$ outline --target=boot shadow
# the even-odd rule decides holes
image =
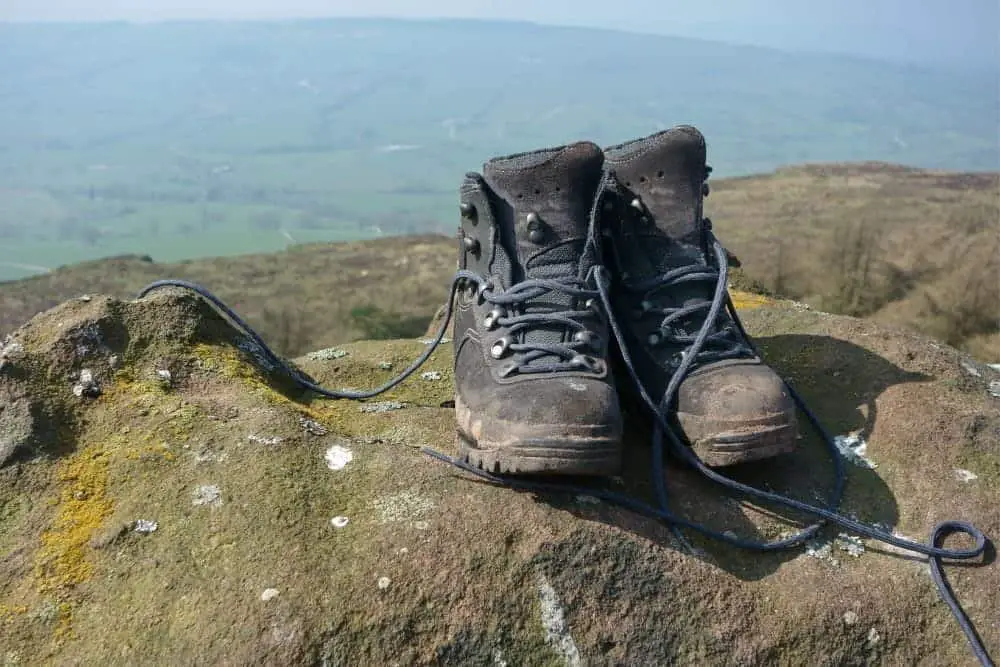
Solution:
[[[827,336],[794,334],[755,339],[766,361],[797,390],[831,436],[854,434],[866,440],[877,418],[876,399],[892,385],[931,379],[924,374],[907,372],[878,355],[852,343]],[[726,489],[677,460],[667,458],[665,476],[671,513],[740,539],[760,543],[790,536],[814,522],[809,515],[774,504],[759,502]],[[696,557],[744,581],[758,580],[775,571],[782,564],[802,554],[802,547],[764,552],[736,547],[682,527],[683,542],[666,523],[603,502],[597,503],[557,494],[537,494],[538,499],[589,521],[601,522],[640,539]],[[800,442],[795,452],[764,461],[717,469],[718,473],[749,486],[785,495],[818,506],[829,501],[836,481],[833,457],[820,435],[800,410]],[[846,485],[839,512],[891,531],[899,519],[895,495],[874,470],[843,461]],[[655,506],[650,451],[651,433],[650,420],[626,404],[626,449],[623,476],[602,486]],[[830,557],[845,557],[834,539],[841,531],[836,525],[825,527],[809,545],[816,549],[831,544]]]

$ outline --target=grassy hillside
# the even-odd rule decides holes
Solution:
[[[403,233],[450,233],[453,202],[461,174],[493,155],[583,138],[612,143],[681,122],[692,122],[708,133],[712,160],[720,176],[756,173],[797,162],[879,160],[954,170],[1000,169],[996,132],[1000,119],[1000,82],[985,74],[941,72],[833,56],[804,57],[769,50],[655,36],[510,23],[443,21],[336,20],[277,23],[214,23],[59,25],[0,25],[0,279],[21,277],[49,267],[122,253],[152,254],[158,261],[278,250],[295,243],[360,239]]]
[[[714,182],[707,206],[725,243],[740,256],[746,276],[769,291],[800,299],[827,311],[871,318],[889,324],[906,325],[987,359],[1000,360],[1000,174],[927,171],[885,164],[871,163],[844,165],[816,165],[781,169],[772,174]]]
[[[868,317],[890,324],[907,326],[966,349],[987,361],[1000,361],[1000,282],[1000,175],[925,171],[880,164],[798,166],[755,177],[713,180],[707,209],[723,242],[739,256],[744,266],[733,279],[744,285],[798,298],[826,310]],[[127,297],[155,278],[180,277],[204,283],[248,318],[283,352],[296,354],[356,338],[419,334],[444,298],[455,263],[455,242],[445,236],[417,236],[338,244],[313,244],[278,253],[164,264],[133,257],[89,262],[18,282],[0,283],[0,333],[10,331],[33,314],[81,293],[95,292]]]

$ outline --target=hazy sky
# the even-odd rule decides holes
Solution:
[[[1000,0],[677,0],[432,0],[0,0],[0,20],[145,20],[213,18],[242,19],[347,16],[450,17],[516,19],[558,24],[598,26],[717,39],[795,49],[834,51],[920,62],[946,61],[985,64],[1000,63]]]

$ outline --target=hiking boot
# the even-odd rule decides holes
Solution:
[[[602,201],[604,224],[611,238],[608,261],[613,275],[613,309],[640,382],[653,400],[659,403],[708,315],[718,279],[718,265],[713,246],[710,221],[702,215],[704,197],[708,194],[705,138],[695,127],[682,126],[606,149],[605,167],[614,178],[613,194]],[[722,466],[771,457],[794,449],[797,435],[796,408],[785,382],[757,356],[723,306],[701,350],[681,382],[669,414],[699,458],[708,466]]]
[[[597,145],[587,142],[493,159],[486,163],[482,174],[468,173],[461,187],[460,269],[467,272],[455,300],[454,338],[456,395],[455,402],[460,458],[489,472],[576,475],[614,475],[620,470],[622,425],[617,394],[607,358],[609,340],[607,325],[591,273],[600,256],[599,238],[594,232],[593,204],[602,178],[603,154]]]

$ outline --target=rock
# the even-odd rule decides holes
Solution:
[[[0,387],[0,465],[6,462],[18,448],[29,444],[34,433],[34,420],[28,398],[13,398]]]
[[[306,358],[310,360],[316,360],[323,361],[339,359],[347,356],[348,352],[344,350],[336,348],[329,348],[309,353]]]
[[[99,396],[101,393],[101,386],[95,379],[92,371],[85,368],[80,371],[79,376],[79,381],[73,386],[72,391],[74,396],[92,398]]]
[[[526,492],[484,483],[420,452],[424,446],[451,452],[454,428],[450,346],[439,348],[420,372],[440,374],[437,382],[414,377],[378,399],[407,409],[363,410],[364,402],[320,399],[249,363],[260,353],[196,298],[166,290],[136,302],[75,299],[38,316],[15,334],[20,356],[0,378],[0,489],[0,624],[5,652],[55,664],[692,664],[974,664],[963,636],[928,578],[926,564],[831,525],[805,548],[779,553],[744,552],[682,530],[689,549],[663,524],[640,517],[576,489],[568,494]],[[1000,533],[1000,415],[985,386],[999,378],[987,365],[971,377],[956,351],[913,335],[764,299],[742,300],[744,319],[769,361],[795,385],[845,448],[844,455],[877,462],[877,468],[849,464],[844,512],[908,536],[924,536],[941,519],[969,520],[995,539]],[[789,533],[798,517],[730,499],[690,470],[672,465],[666,476],[674,512],[741,538],[758,539]],[[351,343],[337,356],[294,361],[321,384],[359,389],[385,378],[384,360],[399,364],[426,349],[420,340]],[[728,472],[749,483],[820,503],[831,484],[831,462],[806,430],[801,450],[785,459]],[[1000,651],[1000,567],[949,568],[958,595],[992,652]],[[607,486],[621,492],[644,494],[650,469],[646,427],[632,418],[628,427],[626,469]],[[100,398],[81,402],[67,390],[67,377],[78,381],[84,368],[103,389]],[[169,392],[150,372],[166,360],[173,376]],[[156,517],[156,533],[137,534],[137,517]]]

